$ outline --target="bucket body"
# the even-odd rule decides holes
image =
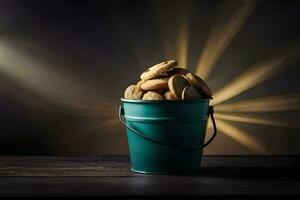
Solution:
[[[184,174],[197,172],[200,168],[203,151],[203,147],[209,113],[209,99],[186,101],[154,101],[136,100],[122,99],[124,112],[124,116],[126,120],[128,141],[131,162],[132,166],[131,170],[135,172],[157,174]]]

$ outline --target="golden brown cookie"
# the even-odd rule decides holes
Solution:
[[[167,86],[166,88],[164,88],[152,90],[151,91],[158,93],[162,95],[167,91],[169,90]]]
[[[173,68],[177,65],[177,61],[175,60],[172,60],[168,61],[162,62],[158,64],[151,67],[141,74],[140,78],[143,80],[148,80],[157,77],[161,75],[163,75],[169,70]]]
[[[149,91],[144,94],[142,99],[145,100],[164,100],[164,97],[158,93],[151,91]]]
[[[141,84],[141,88],[144,90],[154,90],[168,88],[168,83],[169,77],[165,77],[167,78],[160,78],[147,80],[143,83]]]
[[[189,73],[185,75],[187,79],[194,88],[195,86],[195,90],[196,88],[197,90],[203,97],[208,98],[212,98],[212,92],[208,85],[198,76],[192,73]]]
[[[176,100],[176,98],[168,89],[168,91],[164,93],[164,96],[166,100]]]
[[[166,72],[169,76],[176,75],[174,74],[178,74],[187,75],[185,74],[190,73],[190,71],[184,68],[182,68],[176,67]]]
[[[141,86],[145,81],[144,80],[140,80],[139,83],[138,81],[136,85],[139,87],[141,87]]]
[[[185,87],[182,92],[182,100],[192,100],[201,99],[202,97],[199,93],[194,87],[190,86],[186,87]]]
[[[131,85],[128,87],[127,88],[124,93],[124,98],[129,99],[142,99],[144,93],[142,89],[139,87],[135,85]]]
[[[189,82],[185,79],[183,75],[174,75],[169,79],[168,84],[168,85],[170,92],[177,98],[175,99],[181,100],[182,92],[185,87],[190,86]]]

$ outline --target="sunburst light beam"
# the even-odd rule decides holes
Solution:
[[[174,25],[173,23],[172,16],[166,13],[164,9],[170,9],[165,6],[165,5],[158,1],[153,1],[151,5],[152,5],[152,7],[156,22],[158,27],[160,31],[162,47],[162,50],[166,60],[170,59],[174,59],[176,55],[176,49],[175,42],[172,41],[173,38],[170,29],[174,29]]]
[[[0,73],[8,77],[12,80],[28,90],[29,91],[54,103],[80,115],[87,117],[104,117],[107,119],[112,119],[117,118],[115,114],[117,108],[110,102],[98,100],[100,97],[82,82],[76,79],[68,77],[66,74],[50,65],[43,62],[38,58],[34,57],[28,50],[21,48],[6,41],[1,40],[0,47]],[[53,112],[67,112],[60,109],[58,111],[50,110]]]
[[[221,56],[232,40],[238,32],[247,19],[256,4],[256,1],[243,0],[240,6],[236,9],[235,13],[231,15],[230,19],[228,21],[225,25],[222,23],[218,23],[214,26],[213,26],[200,56],[198,60],[197,68],[196,69],[196,73],[204,79],[208,79],[207,78],[215,65]],[[228,7],[225,7],[223,12],[228,13]],[[224,18],[222,15],[222,19]]]
[[[233,126],[226,122],[222,120],[219,119],[217,120],[218,130],[227,136],[231,138],[244,146],[254,152],[260,154],[270,154],[269,150],[268,150],[262,142],[256,138],[252,136],[248,133],[238,128]]]
[[[189,28],[190,30],[189,21],[189,15],[191,11],[191,4],[184,2],[175,2],[171,6],[166,3],[162,3],[158,1],[154,1],[151,5],[155,16],[160,33],[161,37],[160,36],[164,55],[166,60],[176,58],[177,62],[180,67],[186,68],[188,64],[189,38]],[[171,14],[165,10],[171,10],[177,15],[169,15]]]
[[[71,98],[77,98],[81,97],[84,92],[89,90],[74,80],[68,79],[59,72],[52,70],[51,67],[45,67],[45,65],[42,61],[37,58],[33,58],[29,53],[8,43],[1,41],[0,48],[0,67],[1,73],[5,74],[28,89],[35,92],[56,102],[61,103],[65,100]]]
[[[177,51],[178,65],[184,68],[187,68],[188,62],[188,50],[189,38],[189,34],[188,17],[186,12],[184,12],[180,14],[179,22],[178,39]]]
[[[214,94],[214,98],[211,103],[211,105],[216,105],[234,97],[235,96],[240,94],[250,89],[260,83],[264,81],[278,71],[279,69],[291,54],[287,53],[284,53],[278,56],[259,63],[254,65],[247,70],[232,81],[226,85]]]
[[[300,110],[300,93],[292,93],[290,94],[286,94],[276,95],[258,98],[244,100],[232,103],[222,104],[216,105],[215,108],[218,112],[274,112],[283,111],[296,110]]]
[[[275,119],[269,119],[265,117],[261,116],[256,116],[258,115],[253,116],[237,114],[231,114],[215,113],[215,118],[220,120],[224,120],[238,122],[254,124],[266,125],[284,127],[295,128],[299,129],[300,127],[299,123],[300,121],[299,119],[286,121]]]

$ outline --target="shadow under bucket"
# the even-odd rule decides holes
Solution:
[[[127,128],[127,133],[130,156],[132,166],[131,170],[135,172],[155,174],[188,174],[198,172],[200,168],[203,151],[203,147],[209,144],[214,138],[217,131],[213,115],[213,107],[209,105],[209,99],[182,101],[157,101],[141,100],[121,99],[124,105],[119,107],[119,117],[121,121]],[[211,116],[214,132],[211,138],[204,144],[206,132],[207,123],[209,115]]]

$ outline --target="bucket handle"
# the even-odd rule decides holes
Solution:
[[[166,144],[148,137],[140,133],[140,132],[129,126],[127,124],[125,120],[124,114],[124,110],[123,106],[120,106],[119,109],[119,118],[122,123],[130,130],[134,132],[136,134],[146,139],[159,144],[175,148],[185,150],[192,151],[196,151],[202,149],[202,148],[205,147],[213,141],[217,133],[217,129],[215,121],[213,114],[214,114],[214,108],[213,106],[209,106],[209,114],[212,120],[213,127],[214,131],[212,136],[211,137],[203,146],[203,147],[192,148],[184,148],[168,144]]]

